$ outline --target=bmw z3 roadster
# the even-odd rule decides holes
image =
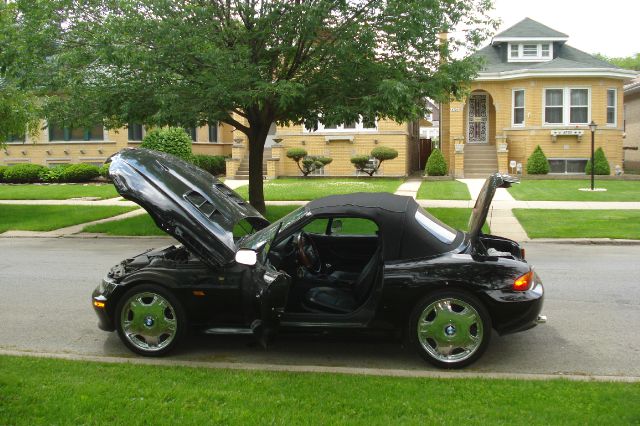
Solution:
[[[545,320],[540,314],[543,302],[543,284],[531,265],[525,261],[524,250],[513,240],[481,233],[496,189],[509,186],[515,179],[499,174],[489,176],[472,212],[468,233],[453,229],[426,212],[413,198],[385,193],[357,193],[316,199],[271,224],[248,203],[212,175],[173,156],[143,149],[126,149],[111,158],[109,173],[120,195],[141,205],[160,227],[180,243],[150,250],[116,264],[93,292],[92,302],[102,330],[117,331],[123,343],[135,353],[150,356],[162,355],[177,347],[188,331],[195,330],[209,334],[253,334],[261,343],[269,343],[277,334],[293,330],[394,332],[415,348],[424,359],[441,368],[459,368],[476,361],[487,348],[493,331],[504,334],[526,330]]]

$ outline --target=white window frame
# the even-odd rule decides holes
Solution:
[[[376,118],[374,121],[374,127],[372,128],[364,127],[362,116],[356,123],[355,128],[344,128],[344,123],[336,126],[336,128],[332,128],[326,129],[323,123],[319,121],[317,130],[308,129],[303,124],[303,132],[308,133],[334,132],[344,133],[365,132],[374,132],[378,131],[378,121]]]
[[[516,88],[512,90],[512,94],[511,123],[513,127],[526,127],[526,92],[524,88]],[[521,108],[523,111],[523,119],[522,123],[515,123],[515,108]],[[519,91],[523,92],[523,106],[521,107],[516,107],[515,100],[515,96],[516,92],[521,92]]]
[[[542,123],[544,127],[571,126],[588,126],[591,120],[592,114],[592,92],[590,87],[577,86],[575,87],[544,87],[542,93]],[[563,112],[563,123],[548,123],[546,120],[546,94],[547,90],[563,90],[563,100],[562,104]],[[588,97],[587,100],[587,121],[583,123],[574,123],[569,120],[571,120],[570,116],[571,108],[570,98],[571,90],[587,90]]]
[[[551,61],[553,58],[553,42],[549,41],[540,41],[530,42],[525,41],[517,43],[508,43],[508,62],[542,62]],[[524,56],[524,45],[537,45],[537,54],[534,56]],[[549,56],[543,56],[542,54],[542,45],[549,45]],[[518,56],[512,56],[512,46],[517,46]]]
[[[607,88],[606,94],[606,98],[607,100],[605,113],[606,121],[606,125],[610,127],[617,127],[617,117],[618,109],[617,111],[618,96],[618,92],[617,88]],[[613,108],[614,114],[614,121],[611,123],[608,122],[608,116],[609,108]],[[614,102],[612,106],[611,107],[608,103],[608,95],[610,91],[613,91],[614,95]]]

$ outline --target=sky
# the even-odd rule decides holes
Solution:
[[[640,22],[638,13],[640,9],[640,1],[636,0],[532,0],[494,0],[494,9],[490,14],[493,18],[502,20],[498,33],[515,24],[526,17],[533,19],[547,26],[564,33],[569,36],[568,44],[589,53],[600,53],[610,57],[624,57],[633,55],[640,52]]]

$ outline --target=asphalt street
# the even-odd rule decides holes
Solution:
[[[482,359],[466,370],[480,372],[640,376],[640,246],[577,245],[526,243],[527,259],[535,265],[546,289],[544,313],[548,316],[548,323],[525,332],[501,337],[494,334],[490,347]],[[136,254],[148,248],[169,243],[169,239],[0,238],[0,349],[30,352],[133,357],[115,335],[98,329],[90,301],[91,292],[108,268],[122,259]],[[289,336],[278,339],[274,345],[265,351],[248,336],[193,336],[170,357],[178,360],[221,361],[239,363],[256,363],[429,370],[433,369],[410,350],[391,340],[328,336]]]

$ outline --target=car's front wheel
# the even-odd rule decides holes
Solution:
[[[490,316],[480,301],[473,296],[464,292],[451,290],[452,291],[440,291],[432,294],[423,299],[416,305],[410,320],[410,338],[413,345],[424,359],[441,368],[461,368],[474,362],[481,356],[488,346],[492,332]]]
[[[186,319],[184,311],[179,301],[167,290],[159,285],[151,284],[143,284],[135,287],[125,293],[118,304],[115,311],[116,328],[121,339],[128,348],[139,354],[147,356],[161,356],[174,349],[185,333],[186,327]]]

